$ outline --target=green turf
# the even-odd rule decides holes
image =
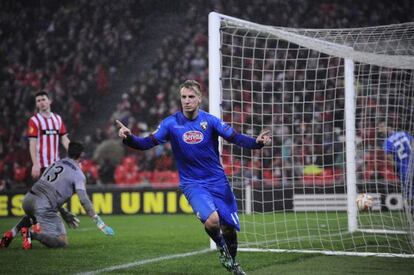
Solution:
[[[259,242],[260,248],[279,249],[337,250],[344,251],[355,252],[414,253],[413,249],[408,245],[409,241],[406,235],[388,232],[387,234],[357,232],[352,234],[348,233],[348,221],[346,212],[301,212],[299,213],[285,213],[242,215],[240,219],[243,226],[243,230],[240,237],[241,246],[246,245],[253,248]],[[399,213],[383,212],[379,216],[378,212],[366,212],[360,214],[358,220],[358,227],[365,229],[393,229],[404,230],[406,221],[405,216],[401,216]]]
[[[67,249],[47,249],[35,241],[32,250],[24,252],[21,248],[21,238],[17,237],[9,248],[0,250],[0,274],[70,274],[100,270],[105,268],[143,261],[164,256],[203,250],[209,246],[209,241],[199,221],[192,215],[136,215],[132,216],[103,216],[104,220],[116,230],[116,237],[107,237],[100,232],[89,218],[81,216],[81,225],[80,230],[68,230],[70,245]],[[414,259],[366,257],[326,256],[318,254],[282,253],[258,252],[241,252],[238,257],[248,274],[348,274],[352,273],[367,274],[411,274],[414,269]],[[230,274],[219,264],[216,252],[213,251],[186,257],[130,266],[129,268],[117,269],[108,273],[121,274]],[[0,223],[0,230],[5,231],[19,219],[15,218],[1,218]],[[271,223],[275,217],[271,216],[255,217],[267,222],[268,226],[260,225],[265,232],[270,233]],[[291,215],[291,222],[295,223],[294,218],[300,220],[304,217]],[[308,214],[309,220],[317,220],[316,214]],[[286,241],[290,237],[285,235],[285,241],[280,242],[293,244],[295,240]],[[294,236],[298,235],[296,230],[289,230]],[[246,241],[244,234],[240,234],[241,241]],[[240,219],[254,219],[251,215]],[[283,233],[278,233],[274,236],[282,237]],[[331,225],[324,225],[325,230]]]

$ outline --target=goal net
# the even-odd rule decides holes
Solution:
[[[247,150],[221,141],[222,161],[238,201],[242,229],[239,235],[240,248],[248,250],[289,251],[369,255],[414,256],[412,201],[412,180],[402,182],[399,169],[383,148],[390,130],[414,134],[414,23],[353,29],[320,30],[314,29],[296,29],[264,26],[211,12],[209,19],[209,111],[220,117],[242,133],[256,136],[264,128],[272,130],[272,144],[260,150]],[[365,211],[358,210],[355,201],[359,193],[368,193],[373,199],[372,207]]]

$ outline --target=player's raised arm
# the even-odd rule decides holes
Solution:
[[[124,125],[123,123],[118,120],[116,120],[116,123],[119,128],[119,132],[118,133],[119,137],[123,138],[124,139],[131,135],[131,130]]]
[[[116,123],[119,128],[119,130],[118,135],[123,139],[123,143],[128,146],[135,149],[142,150],[146,150],[151,148],[159,144],[158,140],[151,134],[148,136],[143,138],[136,136],[132,134],[130,129],[126,127],[123,123],[116,119]]]

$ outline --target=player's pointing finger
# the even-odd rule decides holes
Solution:
[[[261,135],[264,136],[264,135],[268,135],[270,132],[270,130],[266,130],[262,131]]]
[[[118,120],[116,120],[116,123],[118,127],[120,127],[121,128],[126,126],[124,125],[123,124],[123,123]]]

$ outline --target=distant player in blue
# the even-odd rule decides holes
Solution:
[[[409,199],[408,200],[409,205],[412,201],[413,185],[411,189],[408,187],[413,184],[413,170],[412,161],[412,152],[413,138],[408,132],[404,131],[394,131],[389,127],[386,126],[385,122],[380,122],[380,131],[387,137],[383,144],[383,148],[386,154],[389,154],[390,158],[393,162],[401,183],[401,191],[405,199]]]
[[[214,240],[217,245],[220,256],[220,261],[227,270],[236,274],[245,274],[235,259],[237,252],[237,237],[236,230],[240,230],[236,201],[220,161],[218,142],[219,136],[244,148],[259,149],[271,142],[269,131],[264,131],[256,138],[249,137],[238,133],[229,125],[212,115],[200,109],[201,99],[201,90],[198,82],[191,80],[187,80],[179,87],[182,111],[174,114],[163,120],[156,131],[144,138],[133,135],[130,130],[117,120],[119,131],[119,136],[123,138],[123,143],[138,150],[146,150],[163,143],[170,142],[177,165],[180,178],[180,187],[198,217],[204,225],[207,233]]]

